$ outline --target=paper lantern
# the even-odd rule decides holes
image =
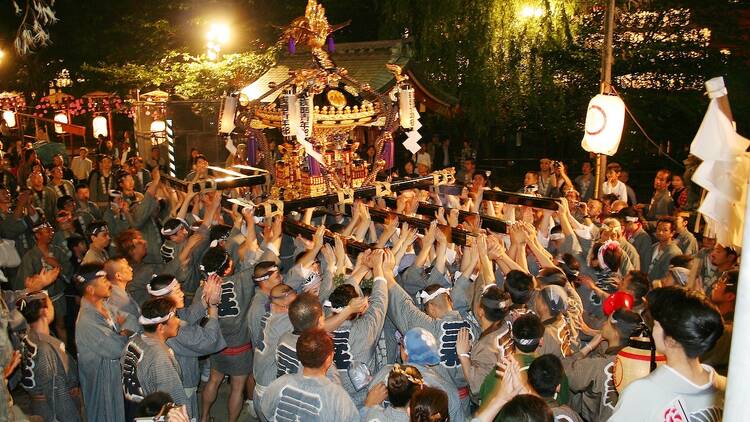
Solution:
[[[69,121],[67,115],[63,113],[59,113],[54,116],[54,121],[57,122],[66,124],[70,122]],[[60,134],[66,133],[65,132],[61,124],[56,124],[54,125],[55,131],[55,133]]]
[[[590,102],[588,108],[585,125],[585,133],[582,142],[582,146],[586,151],[610,156],[615,154],[617,150],[621,139],[624,122],[625,110],[625,104],[619,97],[615,96],[599,94],[595,96]]]
[[[622,393],[629,384],[650,374],[653,365],[658,366],[666,363],[666,357],[662,354],[651,351],[651,345],[648,338],[631,338],[628,346],[619,351],[613,364],[612,373],[614,385],[618,392]]]
[[[151,123],[150,128],[152,134],[158,133],[162,133],[166,131],[166,123],[162,120],[156,120]]]
[[[2,118],[6,123],[9,128],[14,128],[16,125],[15,113],[11,111],[7,110],[4,110],[2,114]]]
[[[108,135],[108,124],[107,119],[103,116],[98,116],[93,119],[92,124],[93,134],[96,139],[100,134],[106,138]]]

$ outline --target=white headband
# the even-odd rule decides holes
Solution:
[[[161,234],[165,236],[168,236],[173,235],[177,233],[181,227],[185,227],[187,230],[190,227],[186,220],[185,220],[181,218],[176,218],[180,223],[179,225],[172,229],[162,228],[161,230]]]
[[[147,318],[142,315],[139,318],[139,323],[142,325],[154,325],[166,322],[176,314],[173,310],[166,315],[161,317]]]
[[[639,220],[639,218],[637,217],[632,217],[628,216],[624,219],[628,222],[638,222]]]
[[[539,341],[539,339],[531,339],[515,338],[514,340],[520,344],[521,345],[530,345],[534,343],[535,341]]]
[[[337,308],[332,306],[332,304],[329,300],[325,300],[327,301],[324,301],[323,306],[331,309],[331,312],[335,314],[338,314],[344,311],[345,309],[345,307],[341,307]]]
[[[148,294],[155,297],[160,297],[165,296],[171,293],[175,288],[179,286],[179,281],[174,277],[170,284],[161,289],[153,290],[150,283],[146,286]]]
[[[446,293],[450,293],[450,289],[441,287],[431,294],[429,294],[423,290],[419,291],[416,297],[418,304],[424,305],[435,298],[441,294]]]
[[[597,255],[598,260],[600,267],[609,271],[612,271],[607,265],[604,260],[603,255],[606,250],[612,248],[619,248],[619,242],[612,240],[607,240],[599,249]]]
[[[253,277],[253,281],[260,282],[268,280],[275,271],[276,273],[279,269],[278,266],[272,266],[267,269],[265,274],[261,276],[255,277]]]
[[[562,233],[551,233],[549,237],[550,240],[561,240],[565,238],[564,234]]]
[[[686,285],[690,274],[690,270],[686,268],[680,267],[670,266],[669,271],[672,276],[675,280],[678,283],[682,286]]]

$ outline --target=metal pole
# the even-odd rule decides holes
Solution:
[[[613,60],[612,51],[614,25],[615,5],[615,0],[610,0],[605,13],[604,32],[604,46],[602,54],[600,94],[609,94],[612,78],[612,64]],[[600,199],[601,189],[604,182],[607,164],[607,156],[603,154],[598,154],[597,158],[595,178],[595,197]]]

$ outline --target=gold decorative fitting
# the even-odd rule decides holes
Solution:
[[[381,197],[388,195],[389,196],[392,194],[390,182],[379,182],[377,180],[374,184],[376,192],[376,197],[380,198]]]
[[[265,213],[264,214],[264,218],[271,218],[277,215],[283,215],[284,211],[284,203],[279,200],[271,199],[266,201],[261,204],[264,208]]]
[[[342,204],[353,204],[354,202],[354,190],[351,188],[342,188],[337,191],[338,199],[339,203]]]
[[[340,109],[346,107],[347,102],[345,96],[339,91],[334,89],[329,91],[326,95],[328,102],[332,105]]]

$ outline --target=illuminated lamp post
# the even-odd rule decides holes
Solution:
[[[161,120],[155,120],[150,124],[150,129],[152,136],[152,141],[153,145],[158,145],[164,142],[166,135],[166,125],[165,121]]]
[[[16,125],[16,120],[14,111],[6,110],[2,112],[2,118],[6,123],[9,128],[14,128]]]
[[[109,130],[108,121],[106,117],[100,115],[100,116],[95,117],[92,121],[93,136],[97,139],[100,134],[106,138],[109,134]]]
[[[61,112],[61,113],[56,114],[54,117],[54,121],[57,122],[64,124],[68,124],[69,120],[67,114]],[[55,133],[58,134],[64,134],[65,132],[62,125],[57,123],[54,125]]]
[[[614,93],[611,86],[613,57],[612,53],[615,6],[615,0],[609,0],[605,15],[604,34],[604,44],[602,54],[601,71],[600,94],[595,97],[590,102],[586,120],[586,132],[581,146],[587,151],[597,153],[595,176],[594,197],[599,199],[601,189],[604,182],[608,155],[612,155],[616,152],[621,136],[625,109],[623,101],[617,96],[617,100],[609,98]]]

